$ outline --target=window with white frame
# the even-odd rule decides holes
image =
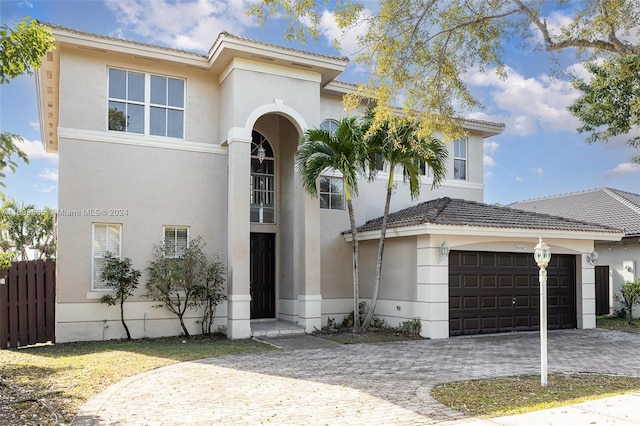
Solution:
[[[164,226],[164,237],[165,257],[170,258],[177,258],[184,255],[189,243],[189,227],[183,226]]]
[[[330,134],[334,134],[337,130],[338,126],[338,122],[334,120],[330,119],[326,120],[324,120],[320,125],[320,129],[327,130]]]
[[[109,68],[108,115],[108,129],[113,131],[179,138],[184,138],[185,96],[185,81],[181,79],[113,68]]]
[[[428,165],[426,161],[420,161],[420,175],[422,176],[431,177],[431,169]]]
[[[106,286],[101,280],[101,275],[105,265],[104,255],[108,252],[117,258],[121,258],[122,224],[100,223],[93,223],[92,250],[92,290],[107,290]]]
[[[467,139],[462,139],[454,141],[454,179],[461,180],[467,180]]]
[[[321,176],[319,179],[320,189],[319,193],[320,203],[320,208],[325,209],[344,210],[345,202],[343,178]]]
[[[275,161],[273,148],[267,139],[257,131],[252,131],[251,163],[250,200],[250,222],[270,224],[275,223]]]

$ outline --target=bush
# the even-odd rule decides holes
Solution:
[[[421,331],[421,323],[420,318],[414,318],[414,319],[402,322],[399,327],[400,331],[404,333],[407,333],[412,336],[415,337],[419,336]]]
[[[210,329],[215,313],[215,308],[225,297],[222,292],[225,269],[221,263],[208,257],[204,251],[204,245],[203,238],[199,236],[190,240],[188,246],[183,255],[176,257],[165,257],[166,244],[162,243],[156,244],[154,248],[153,259],[147,269],[149,273],[149,278],[145,286],[151,298],[162,303],[156,307],[165,307],[178,317],[183,332],[186,337],[191,337],[183,320],[185,312],[189,309],[205,307],[202,324],[203,332]]]
[[[633,314],[633,306],[640,303],[640,276],[633,281],[628,281],[623,284],[620,289],[620,293],[614,295],[614,299],[622,303],[623,307],[627,310],[628,314],[627,318],[628,320],[627,324],[632,324]]]
[[[108,287],[116,291],[112,294],[106,294],[101,297],[100,302],[110,305],[114,305],[119,302],[121,321],[126,333],[128,341],[132,339],[124,318],[124,303],[128,297],[132,295],[138,284],[141,272],[131,267],[131,258],[120,259],[107,252],[104,257],[105,265],[100,277],[102,282]]]
[[[0,269],[7,269],[11,268],[12,264],[13,257],[12,253],[4,252],[0,252]]]

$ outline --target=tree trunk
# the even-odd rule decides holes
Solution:
[[[377,302],[380,284],[383,259],[385,238],[391,199],[393,188],[394,166],[392,163],[389,167],[390,170],[389,175],[385,205],[380,234],[376,268],[376,272],[373,291],[370,306],[362,325],[361,330],[363,332],[367,330],[371,323],[373,317]]]
[[[127,336],[127,340],[131,340],[131,337],[130,332],[125,322],[124,315],[124,298],[121,298],[120,303],[120,311],[121,321],[124,328]]]
[[[347,204],[351,228],[352,237],[353,275],[354,310],[353,332],[357,332],[360,328],[359,311],[359,287],[358,276],[359,278],[358,262],[359,252],[357,234],[357,230],[351,197],[350,190],[345,181],[344,185],[345,191],[345,196]]]
[[[187,328],[183,321],[183,319],[184,311],[183,313],[179,313],[178,315],[180,323],[181,326],[183,331],[186,338],[189,338],[190,336],[190,335]]]
[[[628,304],[628,322],[626,322],[630,325],[632,324],[633,314],[633,304],[629,303],[631,304]]]

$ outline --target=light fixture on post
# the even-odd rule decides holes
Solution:
[[[592,252],[587,255],[587,259],[590,265],[594,266],[597,264],[598,258],[598,254],[594,249]]]
[[[439,251],[439,261],[441,262],[448,257],[449,253],[450,253],[450,249],[445,240],[440,246]]]
[[[534,249],[534,258],[539,268],[540,302],[540,324],[541,346],[541,387],[547,387],[547,273],[546,269],[551,257],[551,251],[549,246],[542,241],[540,236],[539,242]]]
[[[258,147],[257,152],[257,157],[260,164],[263,162],[266,156],[266,152],[264,147],[262,146],[262,142]]]

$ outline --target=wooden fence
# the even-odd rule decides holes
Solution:
[[[11,269],[0,270],[0,349],[21,347],[38,343],[55,342],[55,260],[32,260],[28,261],[13,262]]]

